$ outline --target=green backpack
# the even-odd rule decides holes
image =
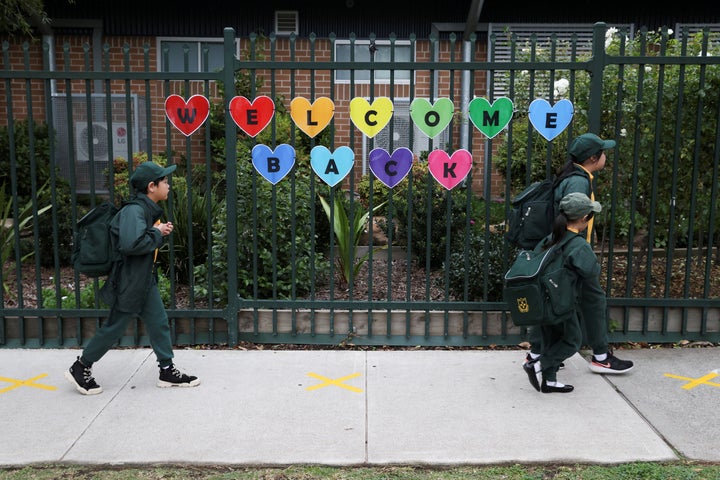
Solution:
[[[542,243],[532,250],[521,250],[504,277],[503,299],[507,304],[513,323],[517,326],[551,325],[559,323],[572,314],[575,304],[575,290],[576,274],[565,266],[565,246],[578,235],[570,235],[566,239],[546,250],[542,249]]]
[[[104,276],[110,273],[115,256],[110,233],[110,223],[119,210],[112,202],[104,202],[91,210],[78,221],[73,245],[72,262],[76,271],[90,277],[97,277]]]

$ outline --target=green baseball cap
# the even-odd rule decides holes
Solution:
[[[604,140],[592,133],[585,133],[575,138],[570,145],[567,152],[575,159],[576,163],[581,163],[588,159],[588,158],[602,150],[614,148],[616,144],[615,140]]]
[[[150,182],[167,176],[176,170],[177,166],[174,164],[167,167],[163,167],[150,161],[139,164],[133,173],[130,180],[131,185],[137,190],[143,191]]]
[[[599,213],[602,209],[601,205],[599,202],[591,200],[586,194],[578,192],[574,192],[568,194],[562,198],[559,205],[560,211],[564,213],[569,220],[575,220],[583,217],[591,212]]]

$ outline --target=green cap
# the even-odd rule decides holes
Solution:
[[[591,200],[586,194],[578,192],[574,192],[568,194],[562,198],[559,205],[560,211],[564,213],[569,220],[575,220],[583,217],[591,212],[599,213],[602,209],[601,205],[599,202]]]
[[[574,159],[576,163],[581,163],[600,151],[615,147],[616,143],[614,140],[604,140],[592,133],[585,133],[575,138],[569,146],[568,152]]]
[[[167,167],[163,167],[150,161],[139,164],[132,175],[130,181],[131,184],[136,190],[143,191],[151,181],[166,177],[176,170],[177,166],[174,164]]]

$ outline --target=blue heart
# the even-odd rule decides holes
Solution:
[[[563,99],[551,106],[549,102],[545,99],[537,98],[529,105],[529,118],[533,126],[546,140],[551,141],[561,133],[570,123],[572,119],[574,111],[573,104],[567,99]]]
[[[329,149],[320,145],[313,148],[310,153],[312,169],[324,182],[333,187],[344,179],[352,169],[354,164],[354,153],[351,148],[345,146],[341,146],[331,153]]]
[[[284,178],[290,171],[293,167],[295,162],[295,151],[293,147],[287,144],[281,144],[273,151],[265,145],[259,144],[253,147],[252,152],[252,161],[255,168],[264,178],[274,185]]]

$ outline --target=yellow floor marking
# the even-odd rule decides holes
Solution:
[[[694,388],[699,385],[704,384],[716,387],[720,387],[720,383],[710,382],[710,380],[720,375],[713,372],[699,378],[695,378],[687,377],[665,373],[664,376],[684,380],[690,382],[681,387],[684,389],[690,389]]]
[[[360,393],[364,390],[342,383],[346,380],[357,377],[361,375],[360,373],[356,373],[335,379],[332,379],[318,374],[311,372],[306,375],[323,381],[323,383],[311,386],[306,388],[306,390],[314,390],[328,386],[332,385],[349,390],[355,392]]]
[[[57,387],[49,385],[35,383],[35,381],[41,378],[47,377],[49,374],[41,374],[26,380],[19,380],[0,376],[0,381],[5,382],[11,383],[14,385],[0,389],[0,394],[1,394],[19,387],[24,386],[38,388],[48,390],[56,390]]]

